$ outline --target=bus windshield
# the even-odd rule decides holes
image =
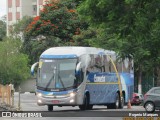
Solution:
[[[39,65],[38,72],[38,76],[37,87],[47,90],[47,89],[52,91],[57,90],[65,89],[69,88],[73,88],[74,87],[76,82],[75,71],[77,60],[77,59],[45,59],[41,59]]]

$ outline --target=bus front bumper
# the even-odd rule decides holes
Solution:
[[[61,97],[52,97],[54,96],[50,97],[42,96],[41,97],[37,97],[37,104],[40,106],[46,105],[61,106],[71,105],[72,106],[77,105],[76,96],[75,94],[74,96],[64,97],[65,96]]]

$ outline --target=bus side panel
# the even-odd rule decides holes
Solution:
[[[118,85],[116,84],[112,85],[108,84],[87,84],[86,89],[89,91],[90,95],[90,104],[101,104],[114,103],[115,101],[116,96],[116,92],[118,89]]]
[[[122,86],[122,91],[125,91],[125,102],[128,102],[129,98],[131,100],[133,92],[134,92],[134,75],[129,73],[120,73],[121,82]]]

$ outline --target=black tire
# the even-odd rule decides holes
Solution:
[[[116,99],[115,103],[111,104],[108,104],[107,107],[109,109],[118,109],[120,106],[120,97],[118,93],[116,95]]]
[[[87,108],[87,110],[92,110],[93,106],[94,105],[88,105]]]
[[[124,94],[121,100],[120,98],[119,108],[122,109],[123,109],[125,103],[125,99]]]
[[[53,111],[53,105],[48,105],[48,111]]]
[[[114,104],[108,104],[107,107],[107,109],[114,109]]]
[[[114,109],[118,109],[120,105],[120,97],[118,93],[116,95],[116,100],[114,104],[113,103],[113,107]]]
[[[84,105],[79,105],[80,110],[86,110],[86,109]]]
[[[81,105],[79,105],[80,110],[86,110],[87,108],[87,100],[88,102],[87,97],[85,94],[83,104]]]
[[[153,113],[155,110],[155,106],[153,102],[148,102],[145,104],[145,108],[146,112],[151,113]]]

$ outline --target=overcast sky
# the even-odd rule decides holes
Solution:
[[[0,17],[3,17],[1,16],[6,15],[6,0],[0,0]]]

